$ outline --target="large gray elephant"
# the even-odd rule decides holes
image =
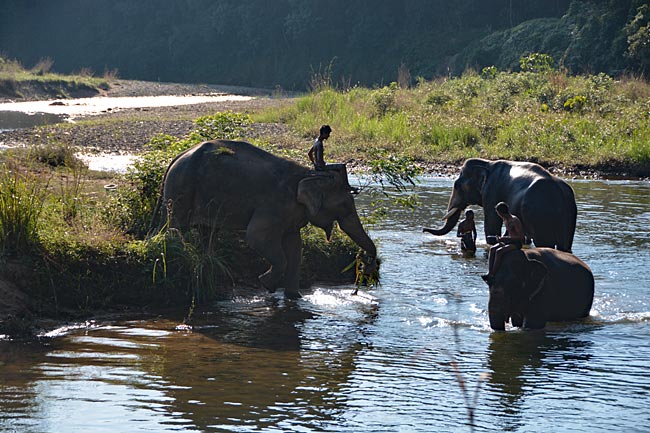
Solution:
[[[510,212],[522,221],[527,238],[534,240],[535,246],[555,248],[565,251],[571,251],[576,223],[577,210],[573,190],[565,181],[551,174],[538,164],[500,160],[496,161],[474,158],[466,161],[462,167],[460,175],[454,184],[448,206],[448,213],[443,217],[446,221],[443,227],[438,229],[424,228],[423,231],[436,235],[444,235],[451,231],[457,223],[462,212],[468,205],[478,205],[484,207],[484,230],[487,242],[491,244],[495,243],[492,236],[501,235],[502,221],[494,209],[499,202],[507,202]]]
[[[489,290],[488,310],[490,325],[494,330],[504,330],[506,321],[511,320],[512,326],[534,329],[543,328],[548,321],[566,321],[580,319],[588,316],[592,305],[594,293],[594,277],[588,265],[570,253],[548,248],[532,248],[508,252],[503,256],[501,264],[492,279],[488,280]]]
[[[270,263],[270,269],[259,277],[263,285],[271,291],[283,286],[287,297],[299,297],[299,277],[302,243],[300,229],[309,222],[325,230],[329,240],[335,220],[344,232],[366,252],[365,272],[370,273],[376,271],[376,247],[363,228],[358,216],[345,169],[315,171],[288,160],[273,155],[245,142],[215,140],[199,144],[176,157],[169,166],[164,178],[161,202],[167,204],[163,209],[170,209],[169,226],[183,232],[193,227],[207,227],[244,230],[247,243]]]

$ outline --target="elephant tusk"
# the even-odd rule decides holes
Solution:
[[[451,209],[442,217],[442,220],[446,220],[459,210],[455,207]]]

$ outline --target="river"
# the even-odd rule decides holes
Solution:
[[[487,267],[487,247],[479,224],[479,249],[475,258],[463,258],[453,233],[441,238],[420,233],[422,225],[435,225],[446,207],[453,179],[425,178],[418,187],[423,206],[414,211],[392,209],[387,220],[369,230],[382,255],[382,285],[351,297],[351,287],[315,286],[295,303],[276,295],[214,303],[197,311],[193,330],[178,327],[186,310],[150,316],[98,319],[53,331],[36,343],[0,341],[0,432],[50,433],[99,432],[517,432],[647,432],[650,424],[650,280],[647,269],[650,264],[650,183],[639,181],[573,180],[579,211],[574,253],[591,266],[596,280],[596,294],[590,318],[576,323],[550,323],[545,330],[492,332],[487,319],[487,287],[479,276]],[[365,209],[364,197],[358,197],[358,208]],[[476,207],[477,220],[482,222],[482,210]],[[474,418],[470,423],[469,408],[473,408]]]

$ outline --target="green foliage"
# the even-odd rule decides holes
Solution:
[[[468,66],[478,69],[492,65],[502,70],[516,70],[520,58],[532,52],[547,52],[563,66],[577,73],[592,71],[613,74],[623,71],[642,72],[639,63],[650,57],[642,51],[647,19],[645,12],[636,19],[644,2],[637,0],[557,0],[550,2],[527,0],[508,2],[417,0],[406,2],[375,0],[372,4],[337,2],[299,2],[294,0],[196,1],[188,3],[166,0],[129,4],[124,0],[98,3],[60,0],[58,8],[48,8],[48,0],[4,0],[0,23],[4,51],[30,61],[48,53],[66,73],[86,66],[100,72],[107,66],[127,71],[131,78],[177,82],[203,82],[272,88],[277,84],[286,89],[319,90],[344,82],[373,87],[394,81],[404,82],[402,71],[408,71],[412,76],[439,77],[462,74]],[[31,35],[30,44],[25,44],[24,35]],[[67,13],[73,7],[75,15]]]
[[[10,167],[3,163],[0,167],[0,246],[5,254],[24,253],[39,244],[39,226],[41,213],[43,212],[47,188],[48,185],[35,176],[25,173],[20,173],[16,167]]]
[[[179,154],[197,144],[207,140],[218,139],[236,139],[241,137],[251,122],[249,115],[227,111],[195,119],[196,128],[186,138],[182,139],[167,135],[160,135],[151,139],[147,146],[148,150],[128,170],[124,178],[123,186],[118,189],[118,194],[111,197],[111,201],[106,210],[106,217],[124,230],[142,237],[149,230],[152,216],[160,194],[163,178],[170,163]]]
[[[584,107],[587,101],[587,97],[580,95],[567,99],[563,105],[564,109],[568,111],[581,111]]]
[[[650,66],[650,5],[646,4],[642,4],[637,8],[635,16],[625,27],[628,45],[626,55],[636,63],[641,69],[641,71],[646,71]]]
[[[520,67],[521,71],[526,72],[542,73],[549,72],[553,70],[554,60],[550,55],[542,53],[532,53],[527,56],[520,58]]]
[[[395,102],[396,93],[399,88],[398,84],[396,82],[392,82],[390,85],[373,91],[372,100],[376,110],[377,116],[382,117],[388,113],[396,111],[397,109]]]
[[[484,79],[495,79],[497,75],[498,71],[498,69],[494,66],[486,66],[488,67],[484,67],[481,71],[481,77]]]
[[[355,159],[364,161],[367,166],[382,160],[384,154],[399,158],[404,157],[423,163],[458,162],[470,157],[501,158],[538,161],[544,164],[584,165],[613,164],[643,165],[650,163],[650,132],[648,126],[650,87],[644,80],[629,78],[617,80],[606,74],[572,76],[563,70],[550,70],[536,66],[530,68],[543,72],[498,72],[493,76],[480,76],[470,71],[462,76],[432,81],[419,80],[417,87],[411,89],[393,88],[393,105],[400,108],[396,111],[387,110],[383,117],[377,116],[377,90],[354,88],[347,91],[328,90],[309,94],[296,100],[296,104],[276,111],[267,121],[282,121],[288,123],[300,134],[308,135],[314,124],[330,123],[335,131],[327,144],[327,156],[338,160]],[[530,63],[535,64],[537,57],[533,56]]]

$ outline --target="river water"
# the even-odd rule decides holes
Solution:
[[[351,297],[351,287],[314,286],[299,302],[287,302],[279,295],[220,302],[197,311],[193,331],[178,326],[186,310],[152,316],[90,321],[53,331],[36,343],[0,341],[0,431],[5,432],[345,432],[553,432],[647,432],[650,427],[650,251],[650,183],[638,181],[573,181],[579,210],[574,252],[592,267],[596,281],[596,295],[590,318],[577,323],[551,324],[543,331],[490,331],[486,310],[488,289],[479,276],[487,267],[487,248],[479,224],[479,250],[475,258],[464,258],[452,233],[442,238],[420,233],[421,227],[443,216],[453,179],[424,179],[418,190],[424,206],[415,211],[393,209],[388,220],[370,230],[382,256],[382,285]],[[476,207],[477,220],[482,222],[482,210]],[[367,207],[362,196],[357,207]],[[469,408],[475,413],[470,423]]]

